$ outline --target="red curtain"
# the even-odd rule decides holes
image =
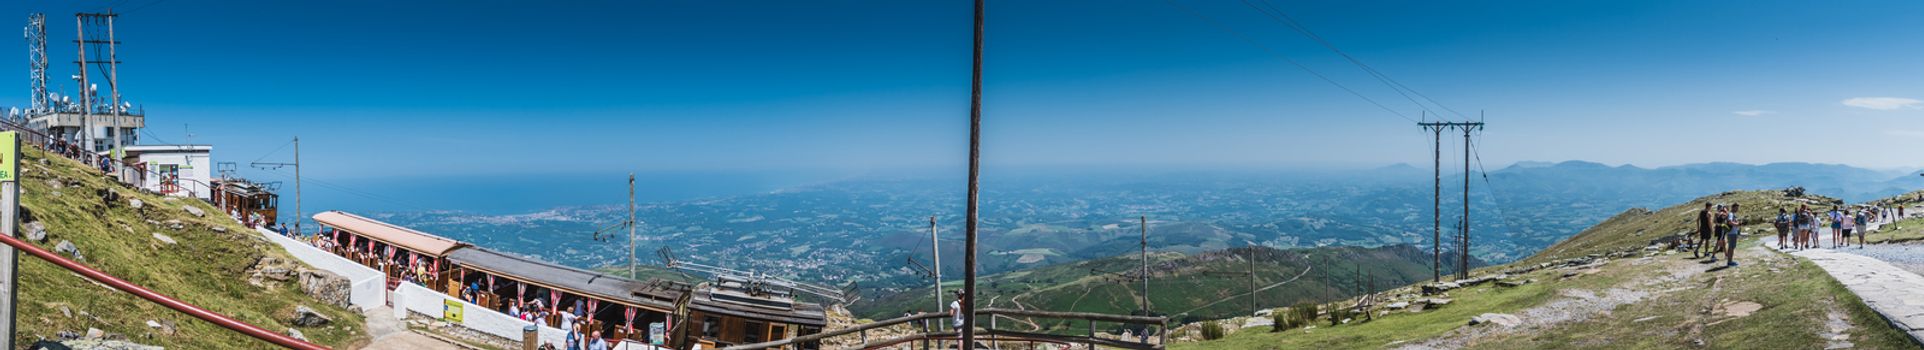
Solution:
[[[625,313],[626,321],[625,326],[626,330],[626,334],[634,334],[633,321],[637,313],[637,309],[631,306],[626,308]]]

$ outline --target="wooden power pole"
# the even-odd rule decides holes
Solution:
[[[976,261],[977,243],[981,125],[981,109],[983,33],[985,9],[985,0],[974,0],[973,49],[970,110],[970,132],[967,189],[967,202],[965,222],[965,267],[964,296],[961,301],[963,321],[958,347],[974,348],[976,318],[975,314],[977,265]]]
[[[1441,133],[1447,129],[1461,130],[1464,134],[1465,169],[1464,180],[1464,195],[1463,199],[1464,213],[1460,223],[1463,227],[1460,231],[1459,262],[1458,279],[1468,278],[1469,209],[1470,157],[1470,140],[1472,132],[1485,126],[1483,122],[1419,122],[1418,125],[1434,133],[1436,144],[1434,149],[1436,169],[1436,191],[1433,199],[1435,220],[1434,234],[1433,281],[1440,282],[1440,257],[1441,253],[1440,222],[1440,145]]]

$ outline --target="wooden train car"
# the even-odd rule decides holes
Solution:
[[[210,195],[212,203],[227,213],[241,219],[245,223],[257,227],[274,227],[278,221],[278,195],[273,192],[270,184],[255,183],[244,179],[229,178],[211,179],[213,190]]]
[[[785,296],[752,295],[718,285],[699,287],[658,280],[641,281],[542,261],[508,253],[472,246],[458,241],[343,212],[329,211],[312,216],[323,228],[317,241],[324,249],[389,274],[391,289],[399,283],[414,283],[507,315],[543,309],[547,317],[533,320],[551,327],[566,327],[556,310],[583,314],[575,323],[584,335],[599,332],[605,338],[655,344],[669,344],[675,325],[686,326],[687,342],[703,344],[704,348],[762,342],[819,333],[827,322],[821,305],[797,302]],[[654,324],[664,325],[662,337],[655,337],[650,328]]]

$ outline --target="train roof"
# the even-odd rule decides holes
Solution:
[[[312,218],[319,223],[392,245],[399,246],[413,251],[438,257],[446,256],[451,251],[469,245],[454,240],[415,230],[339,211],[328,211],[313,215]]]
[[[512,254],[476,247],[467,247],[450,252],[448,260],[462,267],[545,287],[604,300],[666,312],[673,310],[673,301],[680,292],[656,284],[618,277],[613,275],[540,261]]]

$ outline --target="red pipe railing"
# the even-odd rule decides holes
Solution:
[[[155,303],[215,324],[286,348],[306,350],[324,350],[328,348],[297,339],[266,329],[239,321],[227,316],[195,306],[153,291],[59,256],[54,253],[16,238],[9,234],[0,234],[1,242],[96,281]]]

